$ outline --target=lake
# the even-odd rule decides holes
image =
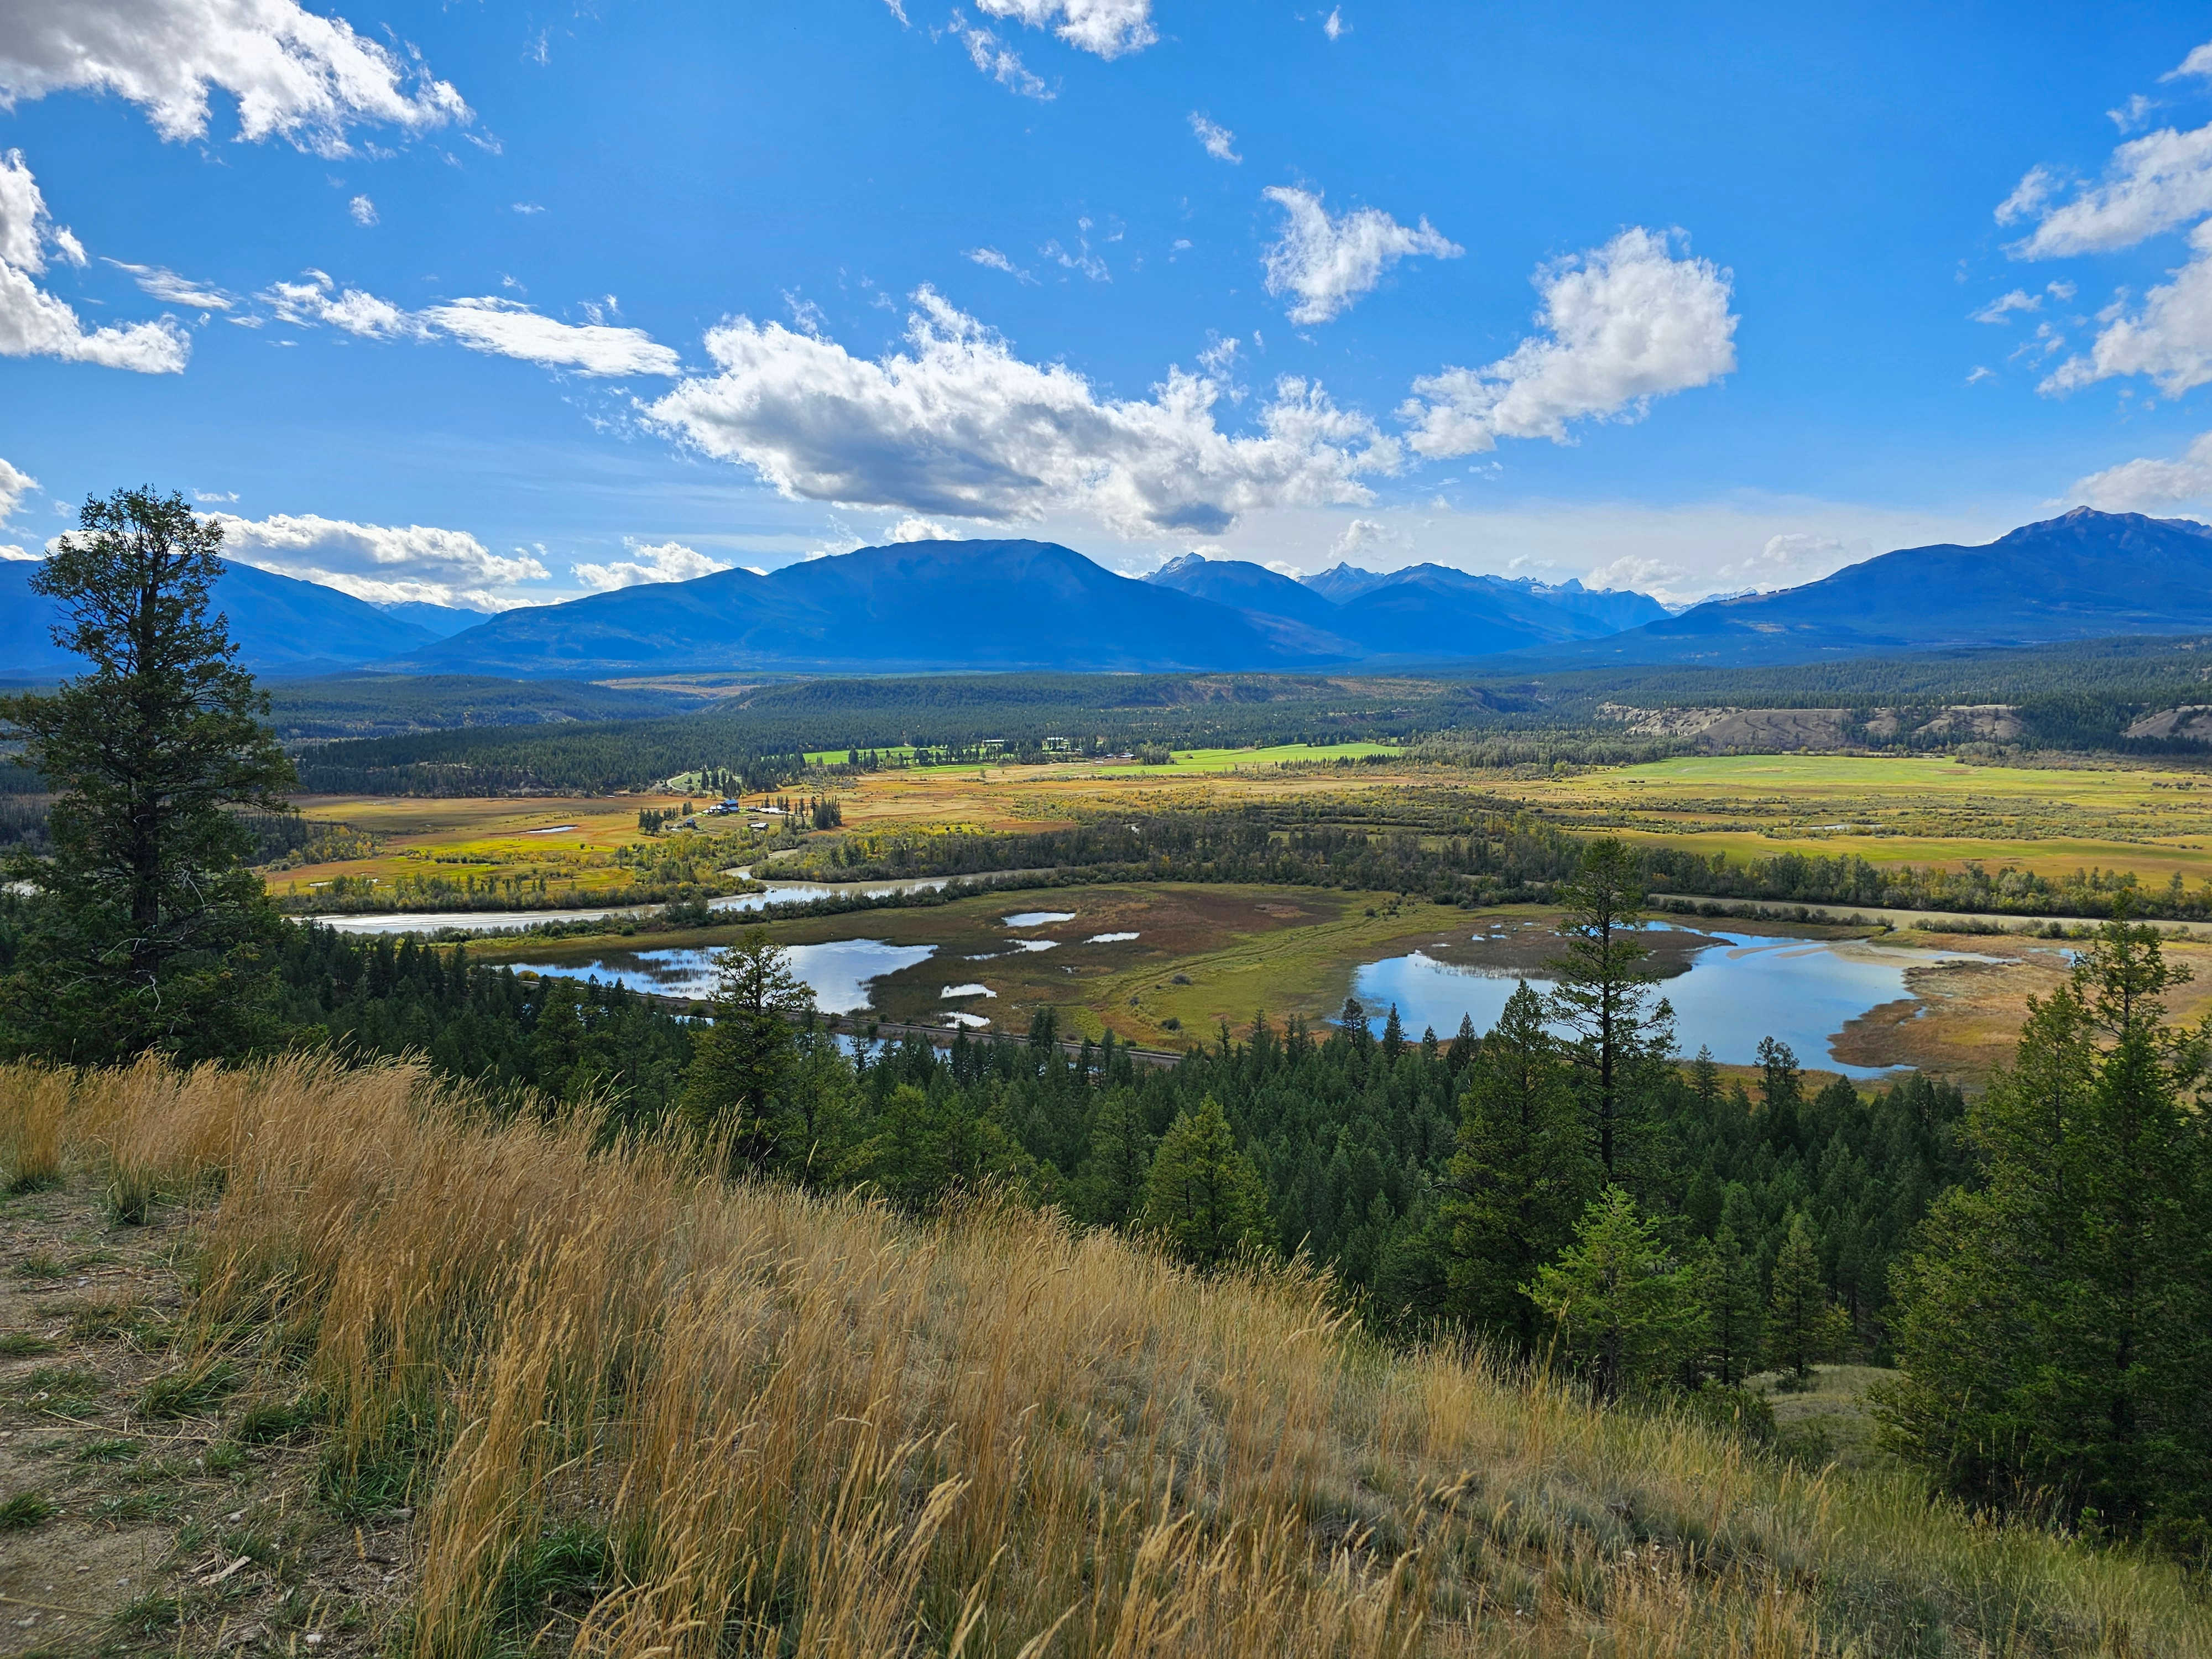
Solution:
[[[1706,1045],[1723,1064],[1753,1064],[1760,1039],[1770,1036],[1790,1045],[1801,1063],[1862,1079],[1881,1076],[1883,1069],[1847,1065],[1835,1059],[1830,1044],[1847,1023],[1876,1006],[1911,997],[1905,974],[1910,967],[1942,962],[2002,960],[1966,952],[1912,951],[1859,943],[1683,929],[1712,943],[1692,949],[1687,971],[1657,981],[1655,989],[1674,1006],[1678,1045],[1686,1055]],[[1492,1028],[1521,975],[1510,969],[1456,964],[1417,951],[1362,966],[1354,975],[1354,992],[1378,1032],[1394,1003],[1409,1035],[1431,1027],[1448,1041],[1465,1016],[1483,1033]],[[1553,981],[1529,975],[1528,984],[1540,994],[1555,988]],[[1497,935],[1478,934],[1473,943],[1491,944]]]
[[[813,990],[816,1006],[824,1013],[859,1013],[870,1006],[871,981],[929,959],[935,952],[934,945],[900,945],[873,939],[851,939],[785,947],[794,975]],[[598,980],[659,995],[702,1000],[712,996],[717,981],[714,950],[686,947],[638,951],[609,951],[564,963],[514,963],[515,970]]]

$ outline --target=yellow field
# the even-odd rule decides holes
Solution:
[[[682,797],[515,798],[434,799],[383,797],[302,796],[294,803],[310,819],[345,823],[377,838],[379,848],[371,856],[263,872],[271,892],[283,898],[305,897],[336,881],[373,882],[392,889],[440,878],[454,884],[548,880],[588,895],[629,885],[635,870],[627,858],[664,849],[671,837],[648,838],[637,827],[641,810],[682,806]]]
[[[1874,862],[1955,868],[1970,860],[2056,876],[2092,867],[2131,871],[2161,884],[2177,872],[2191,885],[2212,876],[2212,776],[2177,768],[2012,768],[1966,763],[1948,758],[1786,756],[1692,758],[1546,779],[1499,781],[1487,787],[1544,813],[1750,860],[1790,851],[1827,857],[1857,855]]]

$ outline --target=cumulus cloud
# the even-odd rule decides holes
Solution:
[[[349,204],[349,215],[357,225],[368,228],[380,222],[377,210],[370,197],[364,194],[353,197]]]
[[[1377,520],[1354,517],[1331,545],[1331,553],[1340,561],[1350,561],[1389,544],[1396,539],[1388,526]]]
[[[12,516],[24,496],[31,490],[38,487],[35,480],[3,459],[0,457],[0,525],[4,525]]]
[[[2000,222],[2039,215],[2033,231],[2009,250],[2017,257],[2029,258],[2062,257],[2124,248],[2212,213],[2212,124],[2185,133],[2167,128],[2118,145],[2102,179],[2054,206],[2049,203],[2058,185],[2046,169],[2034,168],[1997,211]]]
[[[927,287],[916,293],[903,349],[872,362],[832,341],[738,317],[709,331],[704,343],[718,372],[686,380],[643,411],[650,421],[705,453],[745,465],[788,497],[994,520],[1034,520],[1048,512],[1085,514],[1126,534],[1178,529],[1214,534],[1244,512],[1268,506],[1362,502],[1370,497],[1360,475],[1396,469],[1399,449],[1364,416],[1338,409],[1319,386],[1290,377],[1278,382],[1252,435],[1224,433],[1214,418],[1222,388],[1212,378],[1172,368],[1149,399],[1104,398],[1074,369],[1024,361],[996,333]]]
[[[2069,495],[2081,503],[2104,511],[2153,513],[2178,505],[2212,500],[2212,432],[2198,436],[2179,459],[2136,459],[2075,481]]]
[[[888,530],[886,540],[891,544],[957,539],[956,532],[928,519],[916,515],[908,515],[899,520]]]
[[[1109,60],[1154,44],[1158,38],[1150,21],[1151,0],[976,0],[979,10],[994,16],[1015,20],[1031,27],[1050,27],[1067,44]]]
[[[1347,27],[1341,18],[1340,7],[1333,7],[1322,22],[1322,27],[1325,34],[1332,42],[1340,38]]]
[[[227,311],[236,304],[236,297],[213,285],[199,283],[162,267],[129,263],[103,257],[104,262],[132,276],[139,289],[164,302],[205,311]]]
[[[1534,280],[1544,301],[1536,319],[1542,331],[1498,361],[1480,369],[1450,368],[1417,381],[1401,416],[1415,426],[1409,442],[1423,457],[1443,459],[1492,450],[1500,437],[1567,439],[1567,422],[1582,418],[1641,419],[1651,398],[1710,384],[1735,368],[1730,273],[1702,258],[1674,258],[1668,235],[1638,228],[1625,231],[1602,247],[1539,269]]]
[[[2062,362],[2038,388],[2046,393],[2064,393],[2108,378],[2141,374],[2152,378],[2167,396],[2177,396],[2212,379],[2212,218],[2190,234],[2191,258],[2166,283],[2152,288],[2134,312],[2118,303],[2099,315],[2103,326],[2088,352]]]
[[[1231,131],[1197,112],[1192,112],[1188,118],[1191,130],[1208,155],[1224,161],[1241,164],[1242,157],[1234,150],[1235,137]]]
[[[584,307],[594,321],[577,325],[545,316],[520,303],[497,297],[465,298],[411,312],[362,290],[339,288],[325,272],[309,270],[301,282],[276,283],[259,295],[281,319],[301,326],[327,325],[369,339],[449,337],[472,350],[518,359],[589,376],[676,375],[681,367],[677,353],[638,329],[604,323],[605,309],[596,304]]]
[[[348,129],[365,123],[417,131],[471,118],[459,90],[432,76],[416,56],[359,36],[343,19],[308,12],[294,0],[12,0],[0,10],[0,108],[59,91],[111,93],[142,107],[162,137],[174,142],[205,137],[211,92],[221,91],[236,101],[239,138],[256,142],[275,136],[321,154],[346,154]]]
[[[1445,258],[1459,257],[1465,251],[1436,231],[1424,217],[1415,228],[1401,225],[1380,210],[1364,207],[1332,218],[1323,205],[1321,192],[1277,185],[1263,191],[1263,198],[1282,208],[1285,216],[1281,237],[1265,250],[1266,288],[1270,294],[1292,295],[1288,314],[1294,322],[1311,324],[1329,321],[1376,286],[1386,270],[1402,258],[1420,255]]]
[[[34,178],[17,149],[0,154],[0,356],[43,356],[145,373],[180,373],[189,356],[190,343],[181,328],[168,319],[86,330],[72,307],[33,281],[47,270],[51,258],[81,267],[87,258],[76,236],[53,222]]]
[[[218,512],[206,516],[223,529],[225,556],[264,569],[328,586],[375,604],[416,601],[489,611],[514,603],[506,590],[520,581],[543,580],[550,574],[541,561],[519,550],[513,558],[491,553],[477,538],[465,532],[422,526],[388,526],[306,515],[279,514],[258,521]]]
[[[731,568],[733,562],[715,560],[674,540],[660,544],[645,544],[635,538],[624,538],[631,559],[605,563],[578,563],[570,567],[573,574],[593,592],[607,592],[644,584],[688,580]]]
[[[1692,580],[1692,573],[1680,565],[1649,555],[1623,555],[1589,571],[1583,580],[1587,586],[1601,591],[1634,590],[1647,593],[1664,605],[1679,607],[1695,602],[1692,592],[1684,590],[1682,585]]]

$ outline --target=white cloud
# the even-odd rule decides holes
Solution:
[[[0,524],[4,524],[14,514],[25,495],[38,487],[35,480],[3,459],[0,459]]]
[[[657,544],[644,544],[632,538],[624,540],[633,556],[629,560],[602,564],[581,563],[570,566],[573,574],[593,592],[609,592],[638,585],[688,580],[731,568],[733,562],[715,560],[674,540]]]
[[[318,15],[291,0],[13,0],[0,10],[0,109],[58,90],[113,94],[143,108],[163,138],[179,141],[206,136],[211,90],[227,93],[236,101],[240,138],[252,142],[278,136],[320,154],[344,154],[348,128],[364,122],[419,131],[471,118],[468,106],[453,86],[433,77],[417,58],[362,38],[342,18]]]
[[[2106,111],[2107,116],[2123,134],[2136,131],[2148,125],[2150,112],[2160,106],[2155,101],[2139,93],[2132,95],[2124,106]]]
[[[1668,605],[1681,605],[1692,602],[1691,595],[1680,586],[1691,579],[1691,573],[1681,565],[1646,555],[1626,554],[1589,571],[1583,579],[1586,586],[1602,591],[1632,590],[1645,592]]]
[[[1073,368],[1022,361],[1000,337],[926,287],[916,294],[903,349],[872,362],[832,342],[738,317],[709,331],[704,343],[719,372],[684,381],[644,410],[648,419],[708,454],[747,465],[787,496],[975,519],[1031,521],[1049,513],[1072,514],[1130,535],[1152,530],[1215,532],[1248,510],[1277,505],[1365,501],[1360,474],[1395,470],[1399,449],[1364,416],[1336,408],[1320,387],[1291,378],[1279,382],[1253,436],[1231,436],[1213,419],[1221,389],[1214,380],[1172,368],[1148,400],[1103,398]]]
[[[2179,459],[2136,459],[2075,481],[2069,493],[2069,498],[2104,511],[2153,513],[2180,504],[2212,501],[2212,432],[2198,436]]]
[[[1050,101],[1055,95],[1042,79],[1026,68],[1018,52],[1002,45],[996,34],[988,28],[963,27],[956,12],[953,33],[964,43],[972,63],[979,71],[991,76],[998,83],[1019,95],[1042,101]]]
[[[2040,163],[2029,169],[2014,189],[1994,210],[1994,217],[1999,224],[2009,224],[2038,211],[2060,186],[2061,181],[2052,171]]]
[[[1013,276],[1019,282],[1025,284],[1035,284],[1036,279],[1030,272],[1016,265],[1004,252],[994,246],[983,246],[968,251],[964,257],[974,264]]]
[[[980,10],[997,17],[1014,19],[1032,28],[1058,26],[1054,30],[1067,44],[1109,60],[1154,44],[1158,38],[1150,21],[1151,0],[975,0]]]
[[[340,289],[325,273],[311,269],[304,272],[305,282],[274,283],[258,296],[281,320],[301,326],[328,325],[360,337],[374,338],[421,337],[425,331],[419,319],[392,302],[356,289]]]
[[[893,544],[918,542],[958,539],[957,533],[928,519],[917,515],[909,515],[901,519],[891,526],[886,536],[887,542]]]
[[[518,215],[532,216],[541,214],[545,210],[540,204],[518,202],[512,204],[511,210]]]
[[[365,194],[353,196],[348,205],[349,215],[358,226],[368,227],[379,223],[379,216],[372,199]]]
[[[1342,21],[1340,7],[1333,7],[1322,25],[1324,33],[1332,41],[1338,40],[1346,30],[1347,26]]]
[[[2212,212],[2212,125],[2185,133],[2167,128],[2117,146],[2103,179],[2057,206],[2045,205],[2056,184],[2044,168],[2034,169],[1997,212],[2000,221],[2039,213],[2035,230],[2010,250],[2016,257],[2032,258],[2061,257],[2124,248]],[[2040,177],[2040,190],[2031,193],[2028,186]]]
[[[569,370],[588,376],[675,375],[681,365],[674,350],[654,341],[642,330],[599,322],[573,325],[540,314],[523,304],[494,296],[460,299],[410,313],[388,301],[357,289],[340,289],[325,273],[310,270],[302,283],[277,283],[260,295],[281,319],[301,326],[329,325],[363,337],[382,339],[448,337],[473,350]],[[583,308],[594,319],[608,313],[596,302]]]
[[[1971,320],[1986,324],[1995,324],[2005,322],[2009,313],[2015,312],[2034,312],[2040,309],[2042,300],[2040,295],[2030,295],[2023,289],[2016,289],[1990,301],[1971,314]]]
[[[1720,565],[1713,574],[1722,581],[1764,591],[1796,585],[1828,574],[1852,562],[1852,555],[1843,542],[1832,537],[1814,532],[1798,532],[1771,535],[1757,552],[1738,561]]]
[[[1110,270],[1103,259],[1092,252],[1088,237],[1094,223],[1089,217],[1079,218],[1078,248],[1073,252],[1067,250],[1056,238],[1038,249],[1039,255],[1072,270],[1077,271],[1093,282],[1111,282]]]
[[[1334,218],[1326,212],[1321,193],[1296,187],[1266,188],[1262,197],[1284,209],[1285,219],[1281,237],[1265,251],[1266,287],[1269,294],[1293,295],[1288,313],[1294,322],[1311,324],[1328,321],[1375,287],[1388,267],[1409,255],[1456,258],[1465,251],[1437,233],[1424,217],[1415,228],[1403,227],[1377,208],[1358,209]]]
[[[73,308],[33,281],[46,270],[51,255],[75,266],[85,264],[84,249],[65,228],[53,224],[37,183],[18,149],[0,153],[0,356],[44,356],[143,373],[180,373],[189,357],[190,343],[181,328],[168,319],[85,330]]]
[[[1378,520],[1354,517],[1330,548],[1331,554],[1340,561],[1352,561],[1368,551],[1395,542],[1398,538],[1387,525]]]
[[[103,257],[106,263],[132,276],[139,289],[164,302],[205,311],[228,310],[236,303],[236,297],[213,285],[202,283],[161,267],[129,263]]]
[[[422,526],[387,526],[305,515],[280,514],[256,521],[219,512],[207,516],[223,528],[225,556],[258,568],[328,586],[374,604],[417,601],[492,611],[515,602],[505,591],[520,581],[542,580],[550,574],[542,562],[519,550],[516,558],[495,555],[468,532]]]
[[[1197,112],[1191,112],[1188,119],[1191,130],[1208,155],[1220,161],[1241,164],[1242,157],[1234,150],[1235,137],[1231,131]]]
[[[239,498],[237,491],[194,491],[194,499],[202,504],[225,503],[234,503]]]
[[[2087,355],[2067,358],[2038,388],[2046,393],[2063,393],[2108,378],[2141,374],[2153,378],[2167,396],[2177,396],[2212,379],[2212,220],[2207,220],[2190,234],[2191,259],[2174,274],[2172,282],[2149,289],[2140,309],[2130,314],[2118,304],[2099,315],[2104,325]]]
[[[1567,439],[1567,422],[1584,417],[1641,419],[1650,398],[1710,384],[1735,368],[1730,273],[1705,259],[1673,257],[1668,235],[1631,228],[1599,249],[1540,268],[1534,279],[1544,300],[1537,319],[1544,332],[1522,343],[1510,355],[1480,369],[1450,368],[1419,380],[1400,414],[1418,427],[1408,441],[1424,457],[1443,459],[1491,450],[1499,437]]]
[[[1971,386],[1995,378],[1995,372],[1985,366],[1977,366],[1966,375],[1965,384]]]
[[[884,0],[887,6],[902,26],[909,26],[909,21],[904,8],[903,0]]]
[[[2178,78],[2196,77],[2212,79],[2212,42],[2195,47],[2179,66],[2160,77],[2162,81],[2170,82]]]
[[[681,370],[678,354],[639,329],[596,324],[571,325],[535,313],[527,307],[495,298],[476,298],[428,307],[420,314],[426,325],[475,350],[571,370],[587,376],[675,375]]]

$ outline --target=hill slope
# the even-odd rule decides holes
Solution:
[[[317,672],[392,657],[417,649],[434,640],[432,630],[337,590],[230,562],[215,587],[215,605],[226,617],[244,665],[266,678]],[[35,678],[77,672],[83,662],[53,644],[50,631],[59,613],[52,602],[29,589],[30,576],[40,567],[34,562],[0,561],[0,678]]]
[[[2212,628],[2212,528],[2195,521],[2102,513],[2085,507],[2015,530],[1984,546],[1941,544],[1890,552],[1795,589],[1717,601],[1557,657],[1575,661],[1776,663],[1967,647],[2014,646],[2121,635],[2198,633]]]
[[[0,1144],[39,1150],[87,1212],[100,1190],[143,1194],[153,1220],[191,1232],[198,1272],[167,1378],[199,1444],[274,1414],[323,1469],[322,1500],[301,1496],[301,1530],[347,1503],[408,1574],[413,1604],[292,1599],[302,1623],[330,1620],[338,1655],[521,1651],[535,1632],[584,1620],[579,1648],[614,1659],[786,1650],[835,1659],[963,1647],[946,1632],[962,1624],[972,1654],[1266,1656],[1638,1654],[1650,1659],[1820,1653],[2205,1653],[2212,1618],[2177,1570],[2020,1528],[1978,1526],[1896,1475],[1801,1468],[1676,1416],[1593,1408],[1565,1389],[1503,1381],[1447,1349],[1392,1353],[1358,1334],[1323,1282],[1291,1268],[1201,1277],[1129,1242],[999,1202],[915,1221],[854,1199],[716,1180],[674,1144],[597,1147],[592,1121],[526,1112],[502,1121],[416,1067],[295,1056],[235,1073],[0,1071]],[[121,1652],[210,1651],[243,1598],[187,1595],[207,1556],[195,1542],[152,1584],[175,1590]],[[113,1522],[58,1516],[19,1560],[49,1561]],[[273,1605],[279,1580],[252,1559],[230,1587]],[[325,1572],[341,1583],[364,1547],[343,1528]],[[246,1391],[224,1402],[233,1351],[262,1355]],[[13,1388],[43,1362],[0,1358]],[[35,1328],[79,1331],[57,1303]]]
[[[764,576],[739,568],[683,582],[641,586],[559,605],[513,611],[411,655],[407,665],[441,672],[529,674],[653,668],[802,667],[833,670],[1262,668],[1323,665],[1344,660],[1343,646],[1288,623],[1260,621],[1203,599],[1116,575],[1062,545],[1029,540],[900,543],[788,566]]]

